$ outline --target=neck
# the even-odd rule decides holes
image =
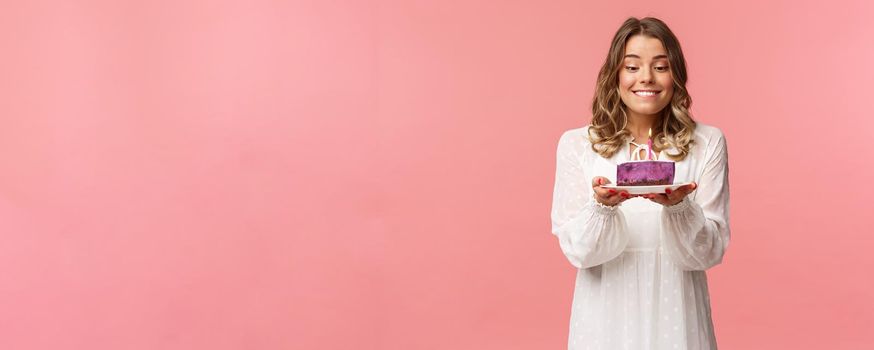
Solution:
[[[626,129],[630,131],[636,142],[646,142],[649,138],[649,130],[654,128],[660,118],[660,115],[642,115],[629,111],[627,112],[628,118]]]

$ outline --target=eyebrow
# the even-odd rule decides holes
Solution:
[[[625,58],[629,57],[636,58],[640,59],[641,57],[635,54],[628,54],[624,56]],[[658,59],[664,58],[668,58],[667,55],[658,55],[653,57],[653,60]]]

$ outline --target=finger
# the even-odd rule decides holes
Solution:
[[[681,198],[685,196],[685,192],[684,187],[686,186],[681,186],[672,191],[673,190],[667,189],[665,191],[665,195],[664,195],[666,200],[674,200],[678,198]]]
[[[669,188],[666,188],[665,191],[667,198],[672,200],[681,199],[693,191],[697,188],[697,184],[693,182],[693,183],[687,185],[681,186],[673,191]]]
[[[685,197],[688,193],[686,190],[679,189],[669,194],[666,199],[670,202],[671,201],[676,201],[680,200]]]
[[[665,199],[669,199],[677,195],[678,192],[676,190],[672,191],[670,188],[666,188],[665,191],[664,195]],[[680,188],[676,189],[679,190],[679,189]]]
[[[599,176],[595,176],[592,181],[593,191],[604,200],[607,200],[618,192],[614,189],[611,189],[600,187],[604,185],[610,184],[610,180],[605,177]]]
[[[625,191],[617,191],[610,189],[611,193],[606,196],[601,197],[602,201],[609,203],[611,205],[615,205],[624,201],[630,198],[630,195]]]
[[[669,199],[668,195],[662,194],[649,194],[647,198],[656,203],[662,204],[666,203],[670,200]]]
[[[676,188],[672,190],[671,188],[666,188],[664,193],[669,196],[675,193],[681,192],[686,190],[686,186],[687,187],[690,185],[685,185]]]
[[[592,187],[595,187],[608,184],[610,183],[610,180],[605,177],[599,176],[597,176],[592,178]]]
[[[623,201],[625,199],[630,198],[627,196],[629,196],[627,192],[625,191],[616,191],[610,194],[610,198],[619,202]]]
[[[599,187],[594,187],[593,190],[597,195],[603,197],[601,198],[606,198],[617,194],[617,191],[614,189],[605,188],[598,186]]]
[[[675,200],[679,200],[685,197],[692,192],[697,188],[697,184],[693,182],[691,184],[683,186],[675,191],[674,192],[675,195],[671,196],[671,199]]]
[[[685,185],[678,189],[679,190],[683,191],[686,194],[688,194],[695,190],[697,187],[697,183],[693,182],[693,183],[686,185]]]

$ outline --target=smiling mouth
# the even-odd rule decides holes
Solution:
[[[651,97],[656,95],[661,92],[659,91],[644,90],[640,90],[638,91],[634,91],[633,93],[638,96],[645,97]]]

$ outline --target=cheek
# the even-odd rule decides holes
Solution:
[[[671,82],[668,82],[670,83],[664,86],[666,86],[665,90],[666,94],[665,95],[667,99],[671,99],[673,96],[673,86]]]
[[[673,79],[669,76],[665,76],[660,80],[659,84],[663,86],[667,90],[673,90]]]
[[[672,79],[669,77],[659,82],[659,85],[663,86],[667,96],[669,97],[672,96],[673,92],[673,83]]]
[[[628,89],[632,87],[635,81],[635,79],[631,76],[627,74],[624,74],[620,73],[619,78],[619,84],[622,89]]]

